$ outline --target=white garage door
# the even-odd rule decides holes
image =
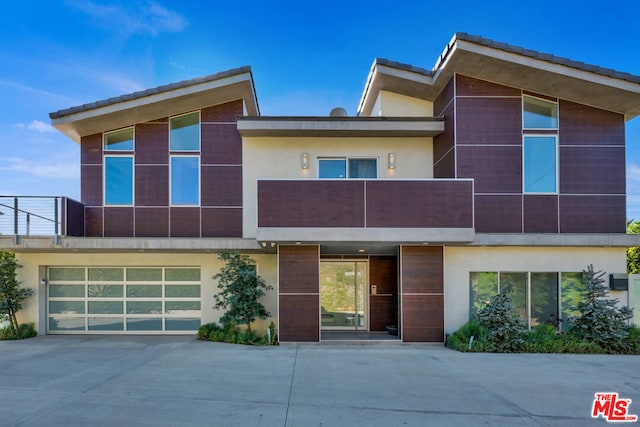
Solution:
[[[201,273],[199,268],[189,267],[49,267],[48,272],[48,292],[47,296],[48,322],[48,333],[111,333],[190,333],[196,331],[201,324]]]

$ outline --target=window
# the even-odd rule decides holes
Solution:
[[[200,151],[200,116],[199,112],[195,112],[171,118],[170,121],[170,150],[175,151]]]
[[[104,151],[134,151],[134,129],[135,128],[131,127],[111,132],[104,133],[103,138]]]
[[[319,160],[319,178],[324,179],[343,179],[347,177],[353,179],[377,178],[377,159],[373,158],[325,158]]]
[[[561,325],[566,328],[566,318],[577,314],[572,308],[582,299],[581,283],[582,273],[564,273],[550,272],[470,272],[470,306],[469,315],[470,319],[476,318],[479,311],[485,307],[492,297],[502,290],[508,283],[513,287],[512,298],[514,310],[525,322],[529,328],[544,323],[550,320],[555,320],[559,317],[565,321]]]
[[[133,156],[105,156],[104,201],[105,205],[133,205]]]
[[[195,156],[171,156],[171,205],[199,205],[199,196],[200,192],[199,177],[199,158]]]
[[[554,102],[528,96],[523,96],[523,125],[524,129],[558,129],[558,104]]]
[[[556,136],[524,136],[524,157],[523,161],[524,165],[524,193],[557,193],[557,157]]]

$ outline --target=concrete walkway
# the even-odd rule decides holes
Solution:
[[[603,419],[591,420],[590,413],[595,392],[617,391],[621,398],[631,398],[630,413],[640,415],[640,356],[497,354],[462,354],[438,346],[416,345],[289,345],[277,347],[249,347],[197,341],[191,337],[44,336],[17,342],[0,342],[0,426],[7,426],[425,426],[566,426],[607,425]]]

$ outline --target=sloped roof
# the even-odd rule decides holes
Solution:
[[[137,122],[147,121],[238,99],[244,100],[248,115],[260,115],[251,68],[245,66],[201,77],[174,83],[60,110],[49,114],[53,125],[72,139],[79,142],[81,136],[88,135],[106,130],[127,126]]]
[[[640,114],[640,76],[618,71],[496,41],[467,33],[456,33],[438,58],[434,67],[430,70],[377,57],[373,64],[358,109],[358,115],[370,115],[379,91],[386,90],[426,100],[433,101],[454,73],[458,73],[546,95],[560,98],[624,114],[627,120]]]

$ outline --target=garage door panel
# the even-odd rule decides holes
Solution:
[[[199,268],[191,267],[50,267],[49,271],[48,300],[48,333],[132,333],[195,332],[201,324],[201,272]]]

